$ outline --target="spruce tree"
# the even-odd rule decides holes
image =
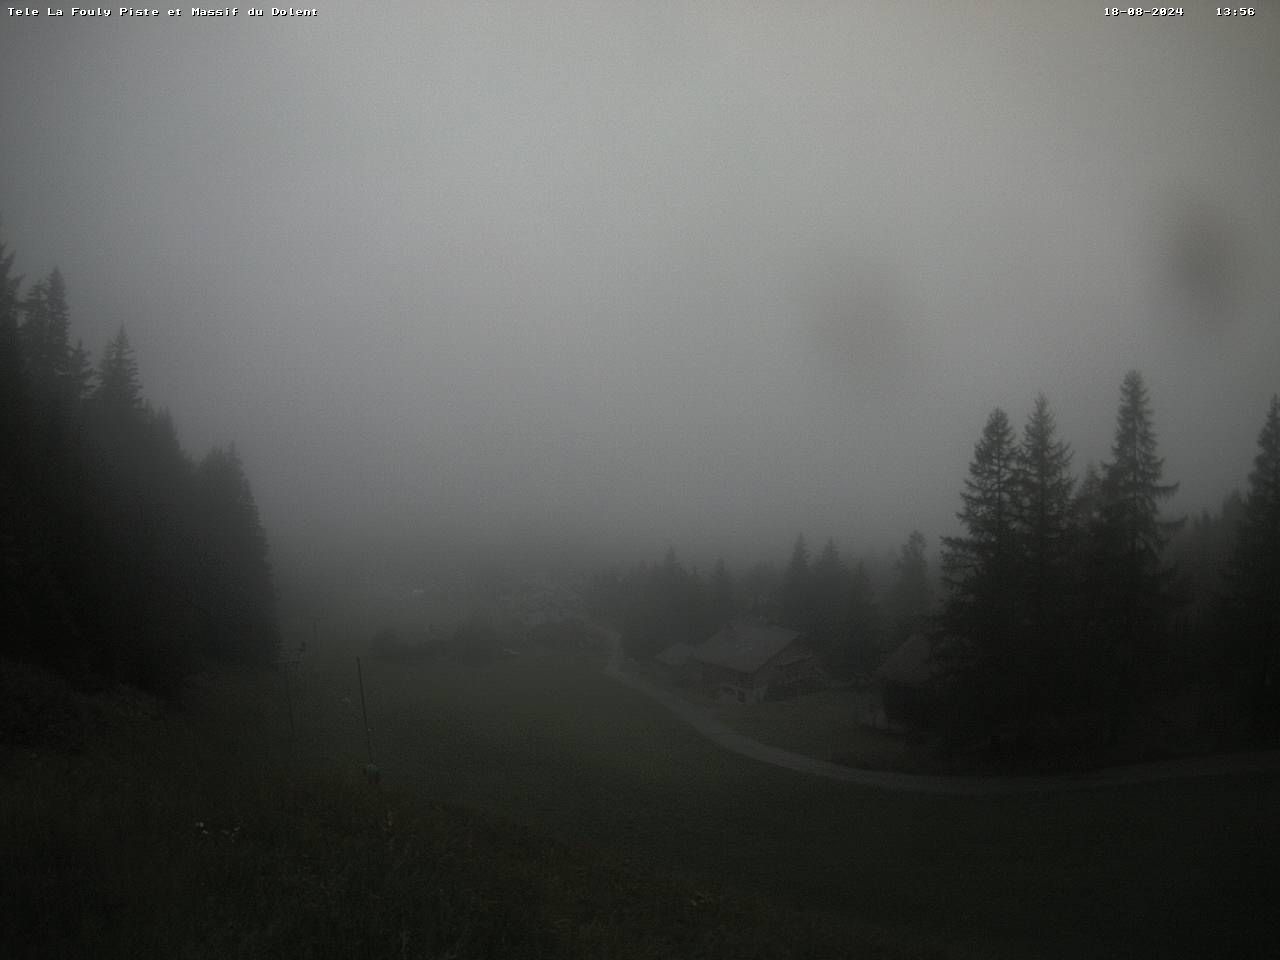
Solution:
[[[981,624],[992,626],[997,596],[1006,594],[1013,581],[1014,562],[1017,554],[1016,523],[1020,511],[1018,499],[1019,460],[1014,434],[1004,411],[997,408],[990,414],[974,453],[961,497],[963,506],[957,516],[965,530],[965,536],[944,538],[943,568],[945,581],[951,591],[946,617],[965,634],[975,631],[965,623],[976,616]]]
[[[735,606],[735,589],[733,579],[722,557],[715,563],[709,586],[709,599],[710,613],[713,629],[718,629],[732,619]]]
[[[1069,472],[1072,455],[1069,446],[1058,438],[1055,419],[1044,395],[1040,394],[1026,424],[1016,462],[1016,512],[1020,576],[1018,581],[1023,609],[1020,614],[1021,638],[1028,669],[1027,681],[1034,695],[1031,705],[1047,708],[1046,696],[1061,694],[1071,652],[1063,647],[1071,640],[1068,635],[1071,609],[1069,580],[1074,539],[1073,480]]]
[[[198,582],[202,593],[196,604],[201,624],[201,646],[205,653],[219,659],[243,662],[265,662],[276,655],[278,644],[271,571],[266,537],[241,459],[233,445],[225,449],[215,448],[202,460],[195,471],[196,508],[202,569]]]
[[[19,289],[21,278],[13,275],[12,270],[15,254],[6,250],[6,244],[0,240],[0,479],[12,469],[18,460],[23,406],[22,359],[18,321]]]
[[[1252,708],[1254,722],[1265,732],[1274,732],[1280,720],[1280,557],[1280,395],[1273,395],[1264,425],[1258,439],[1258,450],[1251,473],[1235,554],[1229,568],[1229,579],[1243,637],[1249,684],[1252,689]]]
[[[100,366],[96,396],[100,406],[109,416],[131,419],[143,408],[142,394],[137,362],[126,332],[123,325],[106,346]]]
[[[70,350],[66,379],[66,393],[73,403],[78,405],[89,398],[93,392],[93,382],[95,375],[89,353],[85,348],[82,341],[77,340],[76,345]]]
[[[886,603],[890,646],[895,647],[923,628],[933,597],[929,581],[926,556],[926,541],[921,531],[913,530],[902,547],[894,567],[895,577],[886,594]]]
[[[868,675],[880,664],[882,656],[882,622],[880,608],[864,565],[860,561],[851,573],[849,580],[849,594],[843,641],[832,659],[832,668],[839,676]]]
[[[46,361],[49,373],[56,384],[63,388],[68,374],[71,355],[70,339],[70,320],[65,281],[56,266],[45,281],[45,317],[47,325],[45,337]]]
[[[5,626],[0,631],[0,650],[7,655],[22,651],[35,618],[30,595],[36,572],[34,558],[42,552],[37,546],[38,527],[27,494],[26,476],[28,457],[28,411],[18,322],[20,278],[11,273],[15,256],[0,240],[0,545],[0,610],[4,611]]]
[[[1177,493],[1178,484],[1162,484],[1164,460],[1157,455],[1157,443],[1148,395],[1142,375],[1131,369],[1124,378],[1111,461],[1104,467],[1102,522],[1112,536],[1112,545],[1126,562],[1132,576],[1149,575],[1158,570],[1163,549],[1176,525],[1160,521],[1159,504]]]
[[[949,592],[942,618],[944,632],[938,652],[963,689],[965,698],[984,725],[999,723],[1020,711],[1019,694],[1025,666],[1016,631],[1019,563],[1017,520],[1021,511],[1019,500],[1019,453],[1014,434],[1004,411],[996,407],[989,416],[973,456],[962,494],[962,509],[958,514],[966,535],[944,538],[943,571]]]
[[[850,583],[850,575],[833,539],[828,539],[821,553],[811,568],[809,623],[814,647],[826,658],[840,645],[847,619]]]
[[[807,630],[811,625],[811,576],[809,552],[803,534],[799,534],[795,542],[790,559],[784,573],[781,587],[780,610],[783,624],[797,630]]]
[[[1172,571],[1163,561],[1164,547],[1180,523],[1161,520],[1160,503],[1174,495],[1179,485],[1163,483],[1163,460],[1158,453],[1149,397],[1141,373],[1131,369],[1123,380],[1111,461],[1104,465],[1096,540],[1100,555],[1091,589],[1097,599],[1108,651],[1102,669],[1109,681],[1110,739],[1115,742],[1136,698],[1141,694],[1140,677],[1151,669],[1159,653],[1157,639],[1163,617],[1170,607]]]
[[[20,329],[22,352],[26,373],[32,380],[44,380],[49,378],[49,340],[48,279],[37,280],[28,290],[20,305],[23,318]]]

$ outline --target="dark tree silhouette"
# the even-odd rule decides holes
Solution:
[[[22,367],[23,362],[18,324],[18,295],[21,278],[13,275],[12,270],[15,255],[7,250],[7,245],[0,240],[0,452],[0,483],[12,475],[17,460],[23,414]]]
[[[926,539],[920,531],[914,529],[902,547],[894,568],[894,579],[886,593],[885,600],[889,634],[888,643],[891,648],[899,645],[911,635],[923,629],[930,610],[932,599],[926,556]]]
[[[846,622],[841,643],[834,650],[829,663],[832,670],[839,676],[868,675],[878,666],[882,658],[882,617],[879,604],[863,563],[859,562],[850,575],[848,581],[848,598],[846,610]]]
[[[267,542],[241,460],[233,444],[225,449],[215,448],[204,457],[195,471],[195,514],[198,524],[199,561],[198,568],[200,644],[205,652],[220,659],[248,662],[265,662],[275,657],[279,644]]]
[[[98,384],[95,396],[99,404],[109,416],[119,418],[131,418],[142,409],[142,393],[137,361],[123,325],[108,344],[104,352],[98,376]]]
[[[22,304],[25,319],[22,328],[22,347],[28,376],[36,389],[42,394],[66,396],[70,369],[71,351],[69,343],[70,319],[65,281],[56,267],[47,277],[32,286]]]
[[[18,322],[20,278],[11,273],[15,256],[0,240],[0,608],[6,622],[0,647],[8,654],[27,653],[36,613],[32,610],[36,590],[38,549],[27,480],[27,444],[29,428],[29,414],[23,379],[23,361]]]
[[[783,624],[797,630],[805,630],[810,627],[811,603],[811,576],[809,552],[802,533],[795,541],[789,562],[784,572],[780,594],[780,612]]]
[[[710,593],[708,600],[710,617],[713,628],[718,628],[733,618],[736,605],[736,597],[734,581],[723,559],[718,559],[712,573],[709,589]]]
[[[1159,650],[1158,637],[1162,619],[1170,608],[1173,571],[1163,561],[1164,546],[1181,523],[1161,521],[1158,504],[1176,494],[1177,484],[1163,484],[1163,459],[1159,457],[1147,390],[1140,372],[1131,369],[1123,380],[1111,461],[1104,466],[1098,523],[1095,532],[1100,562],[1095,566],[1091,592],[1096,599],[1109,660],[1102,666],[1111,688],[1105,693],[1110,704],[1110,739],[1116,742],[1140,691],[1141,674],[1154,668]]]
[[[687,569],[679,560],[673,548],[669,548],[662,563],[651,568],[638,571],[621,589],[627,596],[621,630],[623,648],[628,656],[638,659],[646,659],[675,643],[697,644],[708,637],[714,628],[707,586],[696,570]]]
[[[210,638],[212,624],[237,624],[206,645],[206,652],[231,659],[264,659],[275,649],[275,622],[266,544],[243,470],[234,452],[215,451],[198,472],[182,449],[171,416],[145,403],[136,360],[124,328],[107,344],[93,390],[90,357],[80,344],[71,349],[67,285],[56,269],[21,296],[19,279],[12,275],[13,255],[0,243],[0,620],[0,651],[9,656],[38,661],[87,681],[127,680],[159,692],[173,692],[195,664],[196,643]],[[224,576],[206,580],[209,562]]]
[[[975,720],[986,726],[997,725],[1021,714],[1025,697],[1026,651],[1019,642],[1017,616],[1019,601],[1020,549],[1018,519],[1021,514],[1018,448],[1006,414],[997,407],[989,416],[974,453],[962,495],[963,508],[958,514],[966,535],[944,538],[943,573],[949,591],[942,616],[943,633],[937,652],[959,684],[968,708],[976,712]]]
[[[1075,483],[1069,473],[1072,456],[1069,446],[1058,438],[1055,419],[1045,397],[1041,393],[1026,424],[1015,463],[1016,494],[1014,501],[1018,542],[1018,566],[1021,573],[1016,585],[1021,594],[1022,610],[1019,619],[1020,644],[1027,663],[1028,707],[1039,710],[1062,706],[1070,684],[1073,651],[1064,647],[1074,641],[1070,584],[1075,536],[1072,491]]]
[[[1275,733],[1280,723],[1280,625],[1280,395],[1273,395],[1258,443],[1258,451],[1251,471],[1236,551],[1229,568],[1229,578],[1243,640],[1252,696],[1250,706],[1254,721],[1262,733]]]
[[[821,553],[810,569],[809,586],[809,609],[805,618],[811,646],[829,663],[838,649],[846,644],[850,595],[850,574],[833,539],[828,539]]]
[[[1206,510],[1188,522],[1170,542],[1168,551],[1178,572],[1177,588],[1180,602],[1169,639],[1171,664],[1185,686],[1201,685],[1211,679],[1234,686],[1239,680],[1242,628],[1238,621],[1239,609],[1229,602],[1231,562],[1237,549],[1238,536],[1245,512],[1244,500],[1237,490],[1225,497],[1217,513]]]
[[[93,394],[93,382],[96,377],[91,358],[82,341],[78,340],[69,353],[66,376],[66,394],[73,404],[81,404]]]
[[[739,581],[742,609],[751,616],[766,621],[773,621],[780,618],[779,605],[782,578],[781,573],[774,563],[767,561],[761,561],[750,566],[743,571]]]

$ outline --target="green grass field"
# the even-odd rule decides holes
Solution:
[[[10,879],[30,878],[4,899],[8,934],[42,955],[181,956],[1272,956],[1275,932],[1271,893],[1280,863],[1277,777],[1223,778],[1037,797],[947,798],[886,793],[777,770],[714,748],[652,702],[601,675],[596,665],[549,657],[511,660],[480,668],[365,662],[373,747],[385,779],[376,792],[360,781],[364,747],[353,661],[303,667],[292,682],[298,737],[293,743],[280,678],[242,675],[207,683],[181,714],[113,722],[80,754],[10,749],[5,755],[0,828]]]

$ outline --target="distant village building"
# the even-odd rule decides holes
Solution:
[[[815,655],[804,643],[799,631],[758,623],[738,621],[729,624],[706,641],[688,651],[688,660],[699,667],[701,683],[722,699],[744,703],[757,703],[763,700],[791,696],[821,686],[821,674]]]

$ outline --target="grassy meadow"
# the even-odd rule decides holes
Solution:
[[[1209,779],[1033,797],[949,798],[888,793],[773,769],[715,748],[649,700],[602,676],[597,663],[549,656],[518,658],[481,667],[365,660],[365,681],[380,788],[364,783],[365,747],[353,659],[305,663],[291,675],[289,697],[279,674],[217,674],[194,686],[179,709],[117,694],[88,698],[53,692],[28,712],[56,721],[4,748],[0,787],[0,845],[7,853],[0,953],[6,956],[735,957],[766,956],[1270,956],[1275,931],[1270,893],[1280,864],[1280,778],[1259,776]]]

